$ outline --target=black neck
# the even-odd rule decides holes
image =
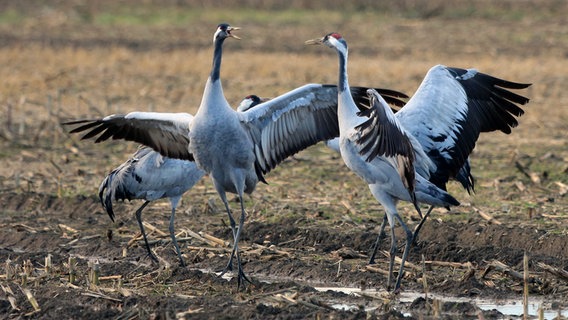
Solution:
[[[224,38],[220,38],[215,41],[213,63],[212,69],[210,74],[210,78],[212,82],[219,80],[220,76],[220,71],[222,56],[222,48],[224,40]]]
[[[338,52],[339,60],[339,72],[338,89],[340,93],[348,89],[347,70],[347,63],[345,54],[339,51],[336,52]]]

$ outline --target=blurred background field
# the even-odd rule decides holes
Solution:
[[[20,148],[35,154],[45,148],[47,154],[38,157],[45,171],[35,184],[47,185],[51,193],[68,184],[54,164],[64,162],[69,141],[58,123],[63,119],[88,117],[139,110],[196,112],[211,63],[211,35],[217,23],[225,21],[243,28],[239,33],[243,40],[226,43],[222,75],[226,97],[234,106],[247,94],[272,97],[309,82],[336,83],[337,62],[334,52],[302,45],[304,41],[334,31],[342,33],[350,45],[350,80],[353,85],[391,88],[412,94],[429,68],[436,64],[478,69],[489,74],[516,81],[534,83],[527,93],[531,100],[519,128],[511,135],[491,134],[482,136],[473,157],[487,158],[489,162],[474,160],[474,171],[482,184],[513,173],[516,169],[511,165],[517,157],[527,156],[538,175],[545,175],[553,191],[560,191],[555,182],[566,183],[568,108],[566,81],[568,74],[568,5],[563,1],[383,1],[378,4],[373,1],[288,1],[285,6],[279,1],[218,1],[214,4],[204,1],[4,1],[0,3],[0,106],[1,115],[0,140],[2,144],[0,175],[4,189],[22,188],[20,177],[31,177],[35,173],[19,166]],[[122,151],[122,158],[135,148],[128,144],[108,144],[96,147],[89,143],[80,143],[80,149]],[[87,168],[97,178],[118,160],[105,154],[109,162]],[[85,185],[69,183],[68,192],[95,190],[95,181],[85,181]],[[503,172],[490,161],[501,157],[509,174]]]

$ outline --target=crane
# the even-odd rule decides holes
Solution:
[[[185,266],[174,232],[175,212],[182,195],[191,188],[204,176],[205,172],[197,167],[196,162],[164,157],[150,148],[141,146],[128,160],[110,172],[101,183],[99,189],[99,198],[103,207],[113,222],[115,216],[112,202],[118,200],[144,199],[144,203],[136,210],[135,214],[148,254],[153,261],[159,261],[152,252],[150,248],[141,218],[142,212],[150,202],[164,198],[168,198],[171,206],[171,214],[169,224],[170,236],[180,262],[180,266]],[[187,119],[192,119],[190,114]]]
[[[315,143],[335,137],[339,135],[337,116],[337,88],[318,84],[307,84],[281,95],[270,101],[244,112],[237,112],[230,107],[223,93],[220,74],[223,43],[228,38],[238,38],[231,32],[240,29],[224,23],[217,26],[213,39],[214,45],[212,69],[206,83],[201,103],[189,127],[177,118],[181,115],[174,113],[134,112],[124,115],[112,115],[99,119],[82,120],[66,122],[65,125],[79,125],[70,133],[88,131],[81,139],[97,137],[95,142],[101,142],[112,138],[138,142],[148,146],[165,156],[193,161],[211,177],[216,190],[225,206],[233,234],[233,247],[228,263],[222,273],[232,270],[235,256],[238,269],[237,278],[238,288],[246,281],[250,281],[243,271],[238,245],[246,217],[243,195],[252,193],[258,182],[266,182],[264,175],[271,171],[285,158]],[[240,202],[240,219],[237,227],[226,197],[227,192],[237,194]]]
[[[402,109],[394,115],[379,94],[370,90],[371,105],[368,111],[360,112],[350,95],[347,70],[348,50],[347,41],[338,33],[329,33],[323,37],[306,41],[306,44],[325,45],[335,50],[339,59],[338,95],[339,143],[342,157],[346,165],[368,184],[372,194],[384,206],[386,213],[381,229],[373,250],[373,257],[387,219],[391,229],[391,246],[387,289],[390,291],[396,245],[394,229],[397,220],[406,233],[406,243],[401,262],[400,270],[394,288],[395,293],[399,291],[406,258],[414,237],[396,210],[396,205],[399,200],[412,202],[421,216],[418,203],[430,204],[430,208],[424,217],[428,216],[434,206],[454,206],[460,203],[445,191],[447,180],[469,174],[468,158],[481,132],[500,130],[508,135],[518,123],[516,118],[525,113],[517,104],[525,105],[530,100],[506,89],[524,89],[531,85],[503,80],[471,69],[454,68],[438,65],[430,69],[416,92]]]

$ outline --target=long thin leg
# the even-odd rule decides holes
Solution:
[[[224,204],[228,214],[234,238],[234,242],[228,263],[224,270],[221,272],[221,276],[233,268],[233,260],[235,256],[237,257],[238,271],[237,279],[238,283],[238,288],[239,290],[242,283],[244,286],[244,281],[251,282],[246,276],[243,270],[240,255],[238,244],[242,230],[243,230],[246,215],[244,207],[244,197],[243,199],[245,177],[244,172],[239,170],[237,170],[231,173],[239,199],[241,208],[241,215],[238,228],[237,228],[228,203],[225,190],[223,186],[219,185],[215,179],[213,179],[216,189]]]
[[[219,194],[225,206],[230,223],[231,229],[233,234],[234,240],[235,241],[237,234],[236,227],[236,223],[232,215],[226,196],[224,192],[219,192]],[[232,271],[233,269],[232,267],[234,255],[234,247],[232,251],[231,250],[231,255],[228,262],[227,266],[221,271],[221,275],[225,274],[228,271]]]
[[[418,235],[418,234],[424,223],[430,214],[434,207],[432,204],[420,222],[415,229],[413,235],[413,243],[417,241]]]
[[[386,213],[385,213],[380,229],[380,231],[378,235],[374,245],[372,249],[372,253],[368,263],[371,264],[376,264],[375,259],[377,251],[383,238],[385,234],[384,230],[387,222],[387,217]]]
[[[236,223],[232,215],[231,209],[230,209],[228,201],[224,192],[220,193],[218,194],[220,194],[222,201],[224,205],[230,222],[230,225],[232,232],[234,240],[236,237]]]
[[[398,292],[400,287],[400,285],[403,275],[404,269],[404,265],[408,255],[411,246],[413,242],[413,239],[414,235],[406,225],[398,214],[395,214],[396,219],[398,220],[401,226],[406,233],[406,243],[401,262],[400,270],[397,279],[394,290],[394,292]]]
[[[239,239],[244,226],[245,218],[246,220],[246,215],[244,207],[244,200],[241,194],[239,198],[241,206],[241,215],[237,232],[235,239],[233,252],[236,253],[238,266],[238,289],[240,289],[241,284],[244,285],[244,281],[251,283],[253,282],[246,276],[242,267],[238,245]]]
[[[387,282],[387,290],[390,291],[391,286],[391,282],[393,273],[393,269],[395,257],[397,250],[395,231],[394,225],[394,221],[390,223],[391,231],[391,244],[390,253],[389,270]]]
[[[241,232],[243,228],[246,217],[244,207],[244,203],[242,197],[239,197],[241,205],[241,215],[238,228],[237,228],[235,233],[235,222],[232,216],[229,209],[228,212],[230,216],[231,226],[233,230],[234,238],[234,242],[229,261],[225,269],[221,273],[221,275],[232,269],[233,258],[236,256],[237,260],[238,270],[237,281],[239,290],[241,285],[244,285],[244,281],[252,283],[252,282],[246,275],[243,270],[238,245],[238,240],[239,242]],[[226,204],[228,209],[228,203]]]
[[[136,211],[135,215],[141,232],[143,237],[148,254],[148,255],[153,261],[157,263],[158,261],[157,257],[154,255],[150,248],[142,221],[141,216],[143,209],[151,202],[149,201],[145,201],[140,208]]]
[[[179,247],[176,238],[174,229],[175,215],[176,205],[172,204],[172,210],[169,225],[169,230],[171,239],[174,246],[177,254],[180,261],[180,265],[183,267],[187,266],[186,265],[182,257],[180,248]]]
[[[413,204],[420,218],[423,219],[423,214],[422,216],[421,210],[419,206],[417,201],[415,200],[414,199]]]

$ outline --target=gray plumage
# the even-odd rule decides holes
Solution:
[[[113,202],[119,200],[131,200],[140,199],[146,201],[136,211],[135,215],[149,255],[157,263],[157,259],[153,254],[148,243],[141,216],[143,209],[151,202],[159,199],[168,198],[171,206],[171,213],[169,227],[170,236],[176,250],[181,265],[185,266],[175,235],[174,226],[176,208],[183,194],[194,186],[203,176],[205,172],[197,167],[194,162],[164,157],[150,148],[146,147],[141,147],[125,162],[113,170],[101,183],[99,189],[99,197],[102,205],[113,222],[114,220]]]
[[[406,232],[406,243],[394,291],[399,291],[406,258],[414,237],[397,212],[396,205],[399,200],[413,202],[420,215],[419,203],[425,203],[431,206],[419,225],[418,230],[434,206],[454,206],[460,203],[445,191],[447,181],[453,178],[461,182],[467,190],[473,184],[467,159],[480,133],[497,130],[508,133],[517,125],[516,117],[522,115],[524,111],[515,104],[526,104],[529,100],[506,89],[524,89],[530,85],[511,82],[480,73],[473,69],[451,68],[439,65],[432,68],[415,94],[401,110],[394,115],[377,91],[370,90],[371,105],[368,113],[360,114],[349,92],[347,67],[348,49],[346,41],[337,33],[331,33],[323,37],[306,41],[306,44],[323,44],[337,51],[339,60],[338,101],[338,114],[340,131],[339,142],[340,151],[346,165],[368,184],[372,194],[384,206],[386,213],[370,259],[372,263],[387,220],[391,228],[391,243],[389,273],[387,288],[390,289],[396,245],[394,230],[395,219]]]

